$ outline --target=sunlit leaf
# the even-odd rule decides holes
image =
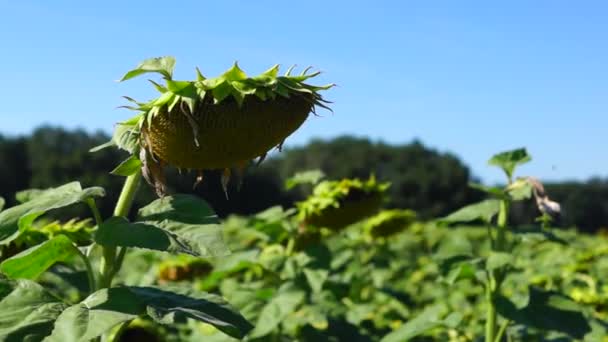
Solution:
[[[60,187],[42,191],[34,198],[24,203],[0,212],[0,245],[7,244],[16,238],[19,234],[19,230],[24,230],[31,225],[34,220],[48,211],[65,207],[84,201],[89,198],[102,197],[105,195],[104,189],[97,187],[88,188],[83,190],[79,182],[73,182]]]
[[[449,223],[470,222],[478,220],[482,220],[486,222],[490,222],[492,218],[500,211],[500,201],[495,199],[489,199],[478,203],[466,206],[447,216],[438,220],[441,222]]]
[[[132,155],[127,159],[125,160],[115,168],[115,169],[111,171],[111,174],[115,175],[128,177],[136,173],[141,170],[142,163],[136,155]]]
[[[163,57],[153,58],[145,60],[141,63],[134,69],[126,73],[119,81],[124,81],[138,76],[147,73],[159,73],[168,79],[171,79],[173,71],[175,64],[175,59],[170,56]]]
[[[513,150],[499,153],[493,156],[488,162],[489,166],[490,165],[496,166],[502,169],[506,174],[509,179],[511,179],[514,171],[517,166],[525,164],[531,160],[531,156],[527,152],[526,148],[520,148]]]
[[[0,271],[10,278],[16,279],[21,278],[34,280],[41,274],[57,262],[70,260],[71,258],[79,253],[77,249],[69,238],[64,235],[59,235],[38,245],[30,248],[4,261],[0,265]]]

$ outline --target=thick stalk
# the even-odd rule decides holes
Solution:
[[[486,313],[485,342],[494,342],[497,335],[497,314],[494,302],[495,297],[501,285],[504,276],[500,270],[488,272],[488,283],[486,287],[486,299],[488,307]],[[494,251],[505,251],[506,247],[506,232],[508,219],[509,205],[510,204],[508,200],[501,200],[500,205],[497,222],[497,234],[496,243],[494,247]]]
[[[114,212],[114,216],[121,217],[126,217],[128,214],[137,191],[138,186],[141,178],[141,173],[139,170],[138,172],[126,178],[126,180],[116,205]],[[102,249],[103,253],[100,265],[99,289],[110,287],[115,271],[121,267],[116,264],[116,247],[103,246]]]

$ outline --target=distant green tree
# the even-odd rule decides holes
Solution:
[[[28,164],[27,143],[27,138],[17,138],[7,137],[0,135],[0,194],[7,202],[8,207],[14,204],[13,194],[17,191],[28,187],[31,176],[31,171]]]
[[[392,182],[387,206],[414,209],[424,218],[438,217],[477,200],[484,195],[469,189],[468,184],[473,178],[468,168],[456,156],[430,149],[417,141],[407,144],[393,145],[350,136],[343,136],[332,140],[313,140],[310,144],[286,150],[258,166],[250,165],[240,182],[236,173],[230,184],[228,200],[221,188],[219,172],[207,172],[203,183],[194,189],[195,173],[179,175],[177,170],[167,169],[168,182],[173,192],[194,193],[207,199],[221,216],[233,213],[250,214],[278,204],[288,207],[310,193],[311,186],[302,186],[286,192],[282,182],[297,172],[309,169],[322,169],[330,179],[349,177],[367,178],[373,172],[379,180]],[[67,130],[59,127],[43,126],[33,131],[31,135],[20,137],[0,136],[0,195],[13,205],[15,192],[23,189],[52,187],[77,179],[85,186],[100,185],[107,189],[109,194],[118,194],[124,178],[108,174],[127,155],[115,149],[107,149],[91,154],[89,149],[107,141],[110,137],[102,132],[88,133],[82,130]],[[545,184],[546,189],[551,198],[561,203],[563,211],[561,226],[578,226],[584,231],[594,231],[602,227],[608,227],[608,180],[594,179],[586,183],[576,182]],[[534,203],[523,203],[514,208],[512,222],[528,222],[538,215]],[[148,186],[143,185],[136,206],[148,202],[155,196]],[[108,215],[115,200],[111,196],[101,201],[101,210]]]

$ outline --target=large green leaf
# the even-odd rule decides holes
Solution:
[[[514,171],[517,166],[527,163],[531,160],[531,156],[527,152],[526,148],[520,148],[513,150],[500,153],[493,156],[488,162],[489,165],[493,165],[501,168],[506,174],[509,179],[511,179]]]
[[[61,302],[44,290],[44,288],[33,281],[25,280],[14,281],[0,280],[0,341],[5,342],[19,342],[24,341],[33,342],[42,341],[44,337],[49,335],[53,328],[53,323],[60,314],[68,305]]]
[[[6,202],[5,202],[4,198],[0,197],[0,210],[1,212],[4,207]]]
[[[139,211],[139,222],[130,223],[124,218],[112,218],[103,223],[95,234],[94,239],[97,243],[106,246],[117,246],[142,248],[175,253],[183,253],[205,257],[215,257],[228,255],[229,251],[223,240],[221,227],[216,216],[206,202],[194,196],[186,195],[175,195],[156,200]]]
[[[495,199],[490,199],[466,206],[447,216],[439,220],[441,222],[449,223],[470,222],[478,220],[483,220],[488,222],[499,212],[500,206],[500,201]]]
[[[591,326],[583,314],[581,306],[575,302],[561,294],[554,292],[548,292],[532,287],[530,291],[529,301],[527,306],[520,309],[512,302],[507,298],[503,296],[498,296],[496,300],[497,311],[504,317],[516,323],[547,331],[555,331],[564,333],[574,338],[581,339],[591,331]]]
[[[145,314],[157,321],[164,324],[170,324],[190,318],[210,324],[229,335],[238,338],[244,337],[253,327],[234,309],[220,297],[210,294],[180,287],[172,287],[163,289],[158,287],[120,287],[100,290],[91,295],[82,302],[71,307],[64,311],[58,319],[52,334],[47,342],[84,342],[101,335],[120,323],[128,321]]]
[[[121,247],[131,247],[162,251],[172,253],[179,253],[190,254],[195,256],[212,257],[224,256],[228,254],[228,250],[223,241],[219,233],[207,234],[199,233],[198,237],[186,236],[163,229],[151,224],[138,222],[132,223],[121,217],[113,217],[103,223],[94,236],[94,241],[104,246]]]
[[[28,249],[4,261],[0,265],[0,271],[9,277],[15,279],[20,278],[31,279],[35,279],[55,263],[61,261],[66,261],[74,256],[79,254],[79,252],[70,239],[64,235],[59,235],[41,244]]]
[[[277,294],[262,310],[259,317],[255,328],[250,336],[253,338],[263,337],[271,332],[290,314],[295,311],[297,307],[301,304],[305,297],[305,292],[292,286],[286,285]]]
[[[458,325],[462,317],[459,313],[452,313],[446,316],[446,309],[444,305],[436,305],[426,309],[417,317],[409,321],[396,330],[382,338],[381,342],[402,342],[423,334],[433,329],[444,326],[454,327]]]
[[[84,201],[89,198],[105,196],[105,192],[102,188],[96,187],[88,188],[83,190],[79,182],[72,182],[57,188],[50,189],[38,192],[36,197],[20,205],[8,209],[0,213],[0,245],[5,245],[12,241],[19,235],[19,231],[28,228],[34,220],[48,211],[65,207]]]
[[[118,324],[132,320],[145,312],[146,306],[126,287],[99,290],[94,293],[81,302],[68,308],[58,317],[51,335],[44,341],[49,342],[85,342],[100,336]]]
[[[491,252],[486,261],[486,269],[490,271],[497,269],[502,268],[513,263],[514,258],[512,254],[503,252]]]

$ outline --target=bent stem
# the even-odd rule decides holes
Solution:
[[[114,212],[114,216],[121,217],[125,217],[128,215],[139,185],[141,177],[141,171],[138,172],[126,178],[126,180],[116,205]],[[107,288],[111,286],[112,279],[116,272],[120,267],[117,261],[122,262],[122,260],[117,260],[116,255],[116,247],[106,246],[102,246],[102,257],[100,265],[100,273],[98,289]]]

